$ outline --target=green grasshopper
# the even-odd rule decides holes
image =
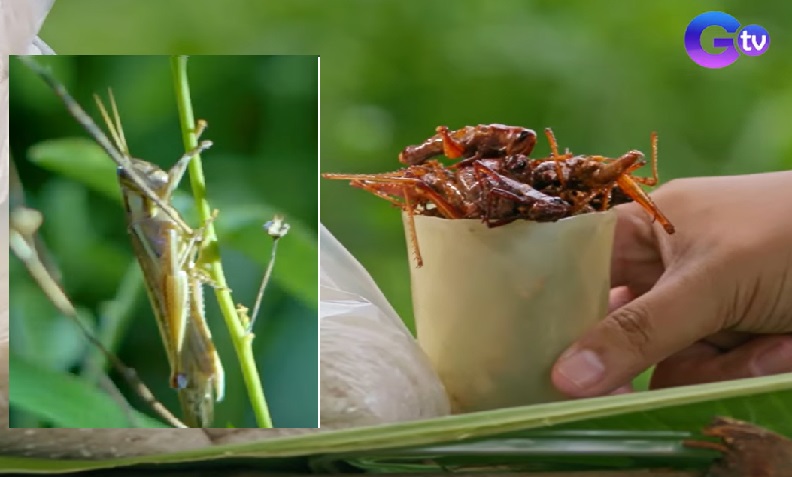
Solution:
[[[222,399],[224,388],[224,372],[205,321],[202,285],[207,280],[196,266],[201,246],[203,229],[193,230],[182,220],[174,220],[173,215],[178,213],[169,206],[170,199],[193,157],[212,145],[206,140],[193,150],[188,152],[167,172],[146,161],[134,158],[129,154],[116,104],[111,93],[112,120],[98,95],[95,99],[117,149],[129,160],[131,168],[119,167],[118,175],[130,233],[135,254],[142,269],[147,290],[167,355],[171,371],[170,385],[178,391],[186,425],[193,427],[207,427],[211,425],[214,402]],[[138,184],[141,179],[154,196]],[[162,203],[170,209],[166,211]]]
[[[205,140],[195,149],[187,153],[167,172],[146,161],[133,158],[129,154],[115,101],[110,94],[113,121],[97,96],[97,103],[114,142],[110,140],[65,89],[48,71],[29,58],[20,57],[21,61],[45,81],[61,99],[70,113],[98,143],[118,166],[118,176],[127,216],[128,226],[136,256],[143,272],[146,287],[164,345],[171,370],[170,383],[178,392],[186,424],[195,427],[208,427],[212,422],[214,402],[222,400],[224,389],[224,372],[205,320],[202,284],[209,281],[197,266],[202,243],[203,228],[196,230],[190,228],[169,202],[192,157],[211,146],[211,142]]]

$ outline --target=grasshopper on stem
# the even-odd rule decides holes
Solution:
[[[110,91],[111,118],[99,97],[95,99],[117,149],[129,160],[132,169],[120,167],[118,173],[132,244],[143,273],[148,295],[152,305],[171,369],[170,386],[178,390],[186,424],[192,427],[208,427],[212,420],[214,401],[223,399],[224,373],[205,320],[202,286],[206,279],[197,268],[204,229],[191,230],[182,220],[174,220],[171,211],[164,211],[160,204],[168,204],[190,161],[195,155],[211,146],[211,142],[205,140],[195,149],[188,152],[167,172],[148,162],[130,157],[115,101]],[[199,125],[198,135],[206,124]],[[140,178],[147,187],[140,187]]]
[[[118,166],[118,176],[127,216],[128,226],[136,256],[143,272],[146,287],[167,355],[171,371],[170,384],[178,391],[186,424],[195,427],[208,427],[212,422],[214,402],[223,399],[224,373],[204,317],[202,285],[209,281],[198,267],[204,228],[192,230],[169,202],[192,157],[212,145],[206,140],[194,150],[187,153],[167,172],[148,162],[130,157],[116,106],[111,94],[112,119],[97,96],[97,102],[113,140],[109,139],[59,82],[44,68],[29,58],[18,58],[46,82],[61,99],[70,113],[86,130]]]

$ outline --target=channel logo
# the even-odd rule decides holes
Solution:
[[[688,55],[694,62],[703,67],[715,69],[722,68],[730,65],[739,59],[741,53],[750,56],[758,56],[763,54],[768,50],[770,43],[770,38],[767,30],[758,25],[749,25],[742,27],[736,18],[726,13],[715,11],[709,11],[695,17],[687,27],[684,37],[684,46]],[[717,36],[712,41],[712,47],[721,50],[717,53],[708,53],[702,46],[702,35],[705,30],[713,25],[722,28],[728,35]]]

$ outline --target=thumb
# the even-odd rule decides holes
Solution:
[[[628,383],[639,373],[676,352],[686,348],[703,337],[713,334],[720,330],[722,322],[720,305],[712,289],[711,281],[701,273],[690,273],[686,276],[671,272],[670,268],[650,291],[614,311],[562,354],[552,370],[552,382],[562,393],[577,397],[604,395]],[[687,266],[685,271],[701,269]]]

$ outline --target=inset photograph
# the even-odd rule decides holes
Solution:
[[[10,363],[10,427],[117,428],[121,427],[318,428],[318,395],[317,208],[318,58],[314,56],[60,56],[56,57],[13,57],[10,62]]]

